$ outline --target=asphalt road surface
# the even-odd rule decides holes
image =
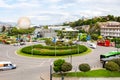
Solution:
[[[0,71],[0,80],[51,80],[49,79],[50,65],[56,58],[40,58],[38,59],[34,58],[30,58],[17,55],[15,51],[20,48],[24,46],[16,46],[0,44],[0,61],[10,61],[16,64],[17,66],[17,68],[13,70]],[[97,46],[97,48],[96,49],[92,49],[92,52],[89,54],[82,56],[73,57],[69,56],[65,58],[64,59],[69,62],[72,63],[73,67],[73,71],[78,71],[78,65],[82,63],[86,63],[90,64],[91,68],[93,69],[97,68],[101,68],[102,67],[102,63],[101,65],[99,58],[100,54],[106,53],[110,51],[116,50],[116,48],[110,47],[103,47]],[[30,46],[32,44],[31,42]],[[56,80],[55,78],[54,80]],[[59,78],[58,80],[60,80]],[[70,78],[69,80],[71,80]]]

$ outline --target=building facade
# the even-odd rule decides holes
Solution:
[[[90,27],[89,25],[84,25],[82,26],[76,26],[75,29],[80,30],[85,30],[83,31],[88,32]]]
[[[54,30],[50,29],[48,29],[36,28],[34,32],[34,35],[39,38],[52,38],[57,36],[56,32]]]
[[[48,29],[57,30],[62,30],[67,28],[67,29],[72,27],[68,26],[56,26],[52,25],[54,26],[48,26]]]
[[[110,22],[106,22],[100,23],[100,31],[102,36],[107,37],[120,37],[120,23],[118,22],[108,21]]]
[[[70,28],[66,28],[63,30],[62,31],[65,39],[69,39],[77,37],[75,38],[77,38],[79,31],[80,30],[73,29],[71,26]]]

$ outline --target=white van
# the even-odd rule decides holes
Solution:
[[[11,61],[0,61],[0,70],[4,70],[15,69],[16,67],[16,65],[14,63],[13,65]]]

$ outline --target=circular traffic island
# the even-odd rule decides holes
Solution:
[[[39,45],[34,45],[25,47],[21,49],[18,51],[16,52],[21,55],[21,54],[27,56],[34,56],[32,57],[37,56],[37,57],[42,56],[50,56],[48,57],[53,56],[51,57],[55,56],[57,57],[58,56],[62,56],[75,55],[79,55],[85,52],[91,51],[87,48],[87,47],[83,45],[79,45],[65,46],[45,46],[38,44]]]

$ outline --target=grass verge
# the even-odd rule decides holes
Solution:
[[[64,73],[64,76],[67,77],[99,77],[97,78],[102,77],[120,77],[120,72],[113,71],[109,71],[104,69],[97,69],[99,70],[94,70],[86,72],[74,72]],[[54,77],[60,77],[62,75],[58,74],[53,74]]]

